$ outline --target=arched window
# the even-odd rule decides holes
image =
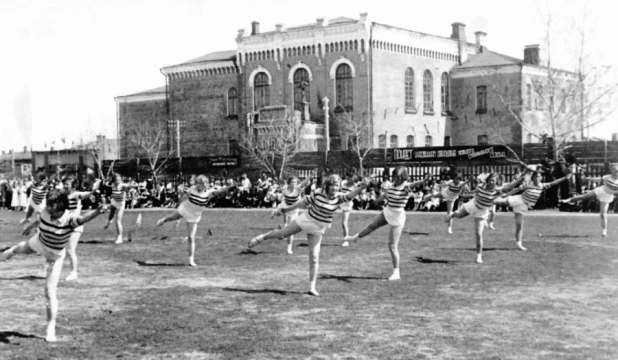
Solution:
[[[434,115],[433,106],[433,77],[430,71],[426,70],[423,76],[423,86],[424,114]]]
[[[396,135],[391,135],[390,138],[390,148],[397,148],[398,146],[398,136]]]
[[[233,116],[238,114],[238,94],[236,89],[234,88],[230,88],[228,92],[228,116]]]
[[[416,113],[417,111],[415,103],[415,96],[414,85],[415,87],[414,78],[414,72],[412,68],[407,68],[405,72],[405,113]]]
[[[406,146],[409,148],[413,148],[415,145],[415,139],[413,135],[408,135],[406,138]]]
[[[526,84],[526,106],[527,110],[531,110],[532,108],[532,89],[531,84]]]
[[[432,145],[432,137],[431,135],[427,135],[425,138],[425,147],[431,147]]]
[[[382,135],[384,134],[378,136],[378,147],[381,148],[386,148],[386,135]]]
[[[479,114],[483,114],[487,113],[487,87],[485,86],[478,86],[477,89],[477,106],[476,113]]]
[[[346,112],[351,113],[353,109],[353,83],[352,72],[350,66],[346,64],[342,64],[337,67],[335,77],[336,97],[335,112]]]
[[[449,106],[449,84],[448,77],[447,73],[443,73],[441,77],[441,111],[443,115],[447,115],[450,109]]]
[[[255,77],[254,82],[254,110],[257,110],[265,106],[269,105],[270,96],[269,91],[269,83],[267,74],[263,72],[259,72]]]
[[[477,145],[488,145],[488,136],[484,134],[477,136]]]
[[[309,98],[310,94],[310,89],[309,74],[307,70],[303,68],[298,68],[295,72],[293,77],[294,91],[294,110],[297,110],[301,112],[301,116],[303,120],[309,120],[304,118],[304,104],[310,102]]]

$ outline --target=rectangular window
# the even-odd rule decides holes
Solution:
[[[425,138],[425,147],[431,147],[432,145],[432,137],[431,135],[427,135]]]
[[[232,140],[229,140],[229,149],[228,154],[232,156],[236,156],[240,155],[239,147],[238,145],[238,141],[234,139],[230,139]]]
[[[485,114],[487,111],[487,87],[485,86],[478,86],[477,89],[477,108],[476,113],[479,114]]]
[[[477,138],[477,145],[488,145],[488,136],[486,135],[478,135]]]
[[[527,110],[531,110],[532,108],[532,89],[530,84],[526,84],[526,106]]]
[[[449,136],[445,136],[444,139],[444,146],[451,146],[451,137]]]

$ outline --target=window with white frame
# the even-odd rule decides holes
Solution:
[[[413,148],[415,145],[415,139],[413,135],[408,135],[406,138],[406,146],[409,148]]]
[[[260,72],[255,76],[254,81],[254,110],[258,110],[265,106],[269,106],[270,104],[269,80],[268,76],[265,72]]]
[[[423,100],[424,108],[423,110],[424,114],[432,115],[434,114],[433,105],[433,77],[430,71],[426,70],[423,76]]]
[[[414,76],[414,70],[410,67],[406,69],[405,76],[405,112],[413,114],[417,112],[415,101],[415,92],[414,85],[415,87]]]
[[[441,111],[443,115],[447,115],[450,109],[449,106],[449,86],[448,75],[446,72],[442,74],[441,79]]]
[[[378,147],[381,148],[386,148],[386,135],[379,135],[378,138]]]
[[[398,136],[396,135],[391,135],[390,138],[390,148],[397,148],[398,146]]]
[[[425,147],[431,147],[433,145],[432,136],[430,135],[426,135],[425,140]]]
[[[335,85],[336,97],[335,112],[344,112],[351,113],[353,110],[353,83],[352,70],[348,64],[342,64],[337,67],[335,75]]]
[[[237,116],[238,114],[238,94],[236,88],[230,88],[228,92],[228,116]]]

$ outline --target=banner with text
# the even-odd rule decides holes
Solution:
[[[218,167],[238,167],[240,164],[239,157],[237,156],[219,156],[217,157],[212,157],[208,158],[208,166],[211,167],[217,168]]]
[[[442,147],[412,148],[397,148],[393,149],[393,162],[403,162],[408,161],[412,162],[427,161],[463,161],[501,159],[505,159],[508,151],[506,147],[502,145],[490,145],[486,146],[464,146]]]

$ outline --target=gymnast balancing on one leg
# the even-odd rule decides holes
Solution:
[[[157,221],[157,226],[161,226],[166,222],[175,221],[184,218],[187,225],[188,242],[189,264],[194,267],[197,266],[194,260],[195,254],[195,238],[197,226],[201,219],[202,213],[212,198],[223,194],[227,193],[228,189],[235,187],[235,185],[220,188],[216,190],[212,189],[208,189],[208,178],[203,175],[199,175],[195,181],[195,185],[188,189],[183,197],[179,202],[180,204],[174,213]]]
[[[290,207],[284,208],[278,208],[272,216],[283,215],[294,210],[304,208],[308,209],[282,229],[278,230],[274,230],[251,239],[248,244],[248,248],[252,248],[266,240],[277,239],[283,239],[301,232],[306,231],[309,248],[309,289],[308,293],[315,296],[319,295],[316,286],[319,263],[320,246],[323,234],[332,222],[334,212],[339,208],[340,204],[346,202],[350,201],[362,191],[370,181],[367,179],[354,190],[346,194],[339,192],[341,179],[338,175],[334,174],[329,176],[324,183],[322,189],[317,189],[309,195],[305,196],[303,200],[297,202]]]
[[[47,263],[45,292],[47,315],[46,341],[51,342],[56,341],[56,321],[58,306],[56,291],[66,252],[67,247],[74,229],[92,220],[107,210],[107,205],[100,205],[98,209],[81,216],[69,213],[69,198],[67,194],[59,190],[51,190],[46,197],[46,206],[41,212],[39,218],[24,229],[23,235],[28,236],[34,228],[38,227],[39,231],[27,241],[23,241],[3,252],[1,258],[3,260],[8,260],[16,254],[30,254],[37,253],[45,258]]]
[[[406,214],[404,209],[409,197],[413,194],[415,188],[429,180],[429,176],[422,180],[414,182],[405,182],[408,178],[408,173],[406,168],[401,166],[396,168],[393,174],[393,185],[374,201],[378,203],[386,199],[387,204],[383,211],[378,215],[359,233],[345,238],[346,241],[355,242],[367,236],[379,228],[385,225],[389,225],[388,246],[391,255],[393,267],[393,272],[388,280],[400,280],[400,258],[398,249],[398,245],[402,230],[406,220]]]

